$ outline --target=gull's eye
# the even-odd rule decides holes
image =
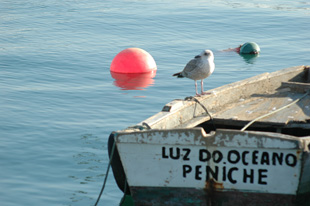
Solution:
[[[205,52],[204,55],[206,55],[206,56],[210,53]]]

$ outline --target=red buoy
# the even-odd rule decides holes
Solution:
[[[112,61],[110,68],[111,73],[112,72],[121,73],[145,73],[157,70],[157,67],[155,62],[153,58],[149,53],[142,49],[138,48],[127,48],[116,55]]]

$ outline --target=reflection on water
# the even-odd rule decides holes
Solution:
[[[72,192],[69,198],[71,203],[78,202],[82,205],[88,204],[90,202],[95,202],[95,199],[94,199],[88,195],[98,194],[90,190],[90,183],[97,182],[102,182],[106,174],[104,173],[105,169],[104,165],[106,165],[109,157],[104,157],[104,159],[99,155],[103,144],[101,140],[98,136],[91,134],[83,134],[79,139],[80,148],[80,152],[73,154],[73,159],[76,165],[77,165],[77,169],[73,170],[70,170],[70,174],[68,177],[71,181],[75,182],[76,188]],[[100,188],[96,188],[95,191],[100,190]],[[81,171],[88,171],[82,174]]]
[[[243,59],[246,63],[250,64],[254,64],[257,58],[258,56],[259,58],[259,54],[240,54],[240,57],[241,55]]]
[[[142,90],[154,84],[155,80],[153,79],[156,75],[156,70],[151,72],[145,73],[119,73],[111,72],[111,76],[116,80],[112,83],[116,86],[119,87],[123,90]]]

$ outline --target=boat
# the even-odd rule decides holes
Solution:
[[[130,195],[135,206],[162,205],[168,206],[215,205],[227,206],[244,205],[295,205],[310,205],[310,78],[310,66],[296,66],[269,73],[265,73],[207,91],[211,95],[204,95],[200,97],[188,97],[184,99],[176,99],[164,105],[162,110],[142,122],[119,131],[113,131],[109,137],[108,146],[112,169],[117,185],[126,195]]]

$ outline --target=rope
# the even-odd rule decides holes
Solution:
[[[193,100],[201,106],[205,111],[208,116],[209,116],[214,128],[215,131],[216,129],[214,122],[214,121],[211,115],[208,111],[206,107],[197,99],[195,97],[189,96],[191,97],[186,97],[185,100]]]
[[[107,169],[105,178],[100,193],[94,206],[97,206],[104,190],[107,180],[113,157],[115,149],[116,143],[116,141],[114,140],[111,152],[111,154],[109,162]],[[128,128],[143,130],[148,129],[148,130],[152,128],[146,123],[144,122],[143,121],[142,126],[136,125],[130,127]],[[124,195],[121,200],[119,205],[120,205],[125,201],[126,193],[127,184],[127,180],[125,180],[124,193]]]
[[[114,152],[116,143],[115,139],[112,147],[112,148],[110,160],[107,168],[106,174],[103,185],[97,200],[95,204],[95,206],[97,206],[97,203],[98,205],[100,199],[105,187],[107,180],[107,179],[111,165],[111,164],[113,157]]]
[[[150,130],[151,129],[150,125],[145,122],[142,123],[142,124],[145,128]]]
[[[258,117],[250,122],[241,129],[241,131],[244,131],[251,125],[255,122],[266,117],[278,112],[296,103],[305,97],[310,93],[310,90],[308,91],[301,97],[292,102],[291,103],[276,110],[266,114],[259,117]]]
[[[142,125],[134,125],[127,128],[128,129],[134,129],[145,130],[149,130],[152,128],[149,126],[150,125],[145,122],[143,122]]]

